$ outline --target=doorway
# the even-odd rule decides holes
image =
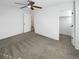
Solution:
[[[72,17],[70,16],[60,16],[59,19],[59,33],[63,35],[72,36],[71,34],[72,30],[72,25],[73,27],[72,21]]]
[[[74,15],[72,10],[68,10],[64,11],[64,14],[59,17],[59,33],[60,35],[58,36],[63,37],[63,41],[66,37],[67,38],[70,40],[70,44],[71,42],[74,46],[74,40],[73,40],[75,36],[73,35],[75,34],[74,31],[75,27],[74,22]]]
[[[24,13],[23,16],[23,33],[25,33],[31,31],[31,19],[30,14],[28,14]]]

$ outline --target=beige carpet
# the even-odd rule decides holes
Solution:
[[[71,40],[71,38],[67,36],[61,35],[60,36],[60,41],[58,41],[44,37],[36,34],[32,32],[27,33],[23,34],[22,34],[15,36],[5,39],[1,40],[0,43],[0,59],[79,59],[79,51],[75,50],[71,44],[70,38]]]

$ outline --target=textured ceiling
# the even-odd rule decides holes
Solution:
[[[74,1],[72,0],[31,0],[33,1],[37,2],[35,3],[42,6],[47,6],[51,4],[53,5],[56,4],[67,2]],[[0,0],[0,4],[5,5],[15,5],[14,2],[24,3],[26,1],[27,3],[27,0]]]

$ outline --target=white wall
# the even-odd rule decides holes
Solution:
[[[2,39],[12,36],[17,35],[23,33],[25,33],[31,31],[31,20],[30,13],[29,9],[22,9],[24,10],[20,9],[18,8],[20,7],[15,8],[17,7],[11,6],[1,5],[0,8],[0,39]]]
[[[59,40],[59,26],[58,15],[57,11],[53,10],[52,6],[51,8],[45,9],[40,11],[39,9],[39,13],[38,11],[35,15],[35,32],[41,35],[43,35],[50,38],[54,39]]]
[[[23,15],[21,10],[13,7],[8,6],[0,5],[0,39],[1,39],[11,36],[22,33],[23,31]]]
[[[37,10],[37,12],[35,11],[36,12],[35,15],[35,32],[41,35],[43,35],[53,39],[59,40],[59,16],[63,14],[61,13],[63,9],[64,10],[68,10],[72,8],[72,3],[64,3],[59,5],[53,6],[51,5],[50,7],[44,8],[41,10]]]

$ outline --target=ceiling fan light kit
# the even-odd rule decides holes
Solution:
[[[30,4],[29,6],[26,7],[31,8]]]

